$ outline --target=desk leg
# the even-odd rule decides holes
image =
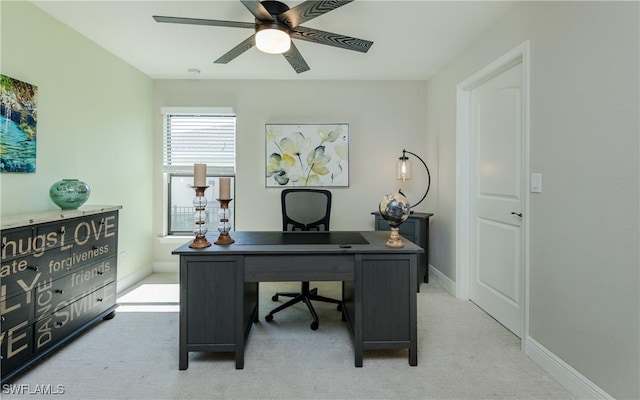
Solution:
[[[241,350],[236,352],[236,369],[243,369],[244,365],[244,350]]]
[[[409,353],[409,365],[412,366],[417,366],[417,345],[414,341],[410,344]]]
[[[180,350],[179,353],[179,370],[186,370],[188,367],[188,354],[186,351]]]
[[[243,369],[244,365],[245,333],[248,334],[245,330],[246,329],[244,316],[245,298],[244,267],[243,258],[237,256],[236,261],[235,292],[235,303],[236,307],[235,324],[235,330],[236,334],[235,343],[236,369]]]
[[[354,333],[355,361],[355,367],[363,367],[363,287],[363,282],[362,284],[363,277],[362,254],[355,255],[354,282],[354,310],[355,314]]]
[[[412,291],[410,292],[409,313],[410,336],[409,351],[409,362],[410,366],[417,366],[417,293]],[[414,280],[415,278],[418,288],[420,282],[417,278],[416,273],[418,268],[417,265],[418,257],[415,255],[411,255],[410,260],[410,271],[409,275],[410,279],[410,283],[409,288],[414,287]]]
[[[179,317],[179,370],[186,370],[188,367],[188,352],[186,348],[187,326],[187,321],[186,317],[187,309],[187,263],[181,256],[180,261],[180,294]]]
[[[363,365],[363,353],[361,348],[359,352],[357,348],[358,346],[357,344],[356,347],[355,361],[354,363],[355,367],[362,367]],[[362,347],[361,344],[360,347]]]

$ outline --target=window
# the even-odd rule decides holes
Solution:
[[[217,216],[219,204],[217,200],[219,176],[231,177],[231,188],[232,198],[234,193],[236,118],[232,109],[199,109],[163,108],[163,169],[165,176],[167,199],[167,234],[172,235],[191,235],[194,227],[194,208],[192,203],[195,193],[192,187],[193,181],[193,165],[197,163],[207,163],[207,183],[209,187],[205,193],[208,203],[208,231],[217,231],[218,220]],[[234,212],[233,203],[230,203],[231,227],[233,229]]]

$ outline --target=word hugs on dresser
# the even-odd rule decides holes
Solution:
[[[0,230],[1,259],[0,279],[0,376],[3,383],[54,349],[60,346],[73,336],[101,318],[113,318],[115,309],[118,242],[118,210],[93,209],[94,213],[77,217],[53,216],[49,213],[35,214],[27,219],[13,222],[11,226]]]
[[[94,242],[114,237],[117,233],[117,215],[110,215],[103,218],[72,220],[64,224],[53,225],[54,229],[40,229],[28,231],[30,234],[2,237],[1,247],[2,265],[0,269],[0,279],[29,269],[31,260],[26,258],[18,258],[29,254],[36,259],[43,256],[47,250],[58,250],[61,256],[51,260],[48,265],[50,273],[64,269],[70,269],[77,263],[85,262],[91,258],[103,255],[109,251],[108,244],[100,247],[92,246],[88,249],[82,248]],[[78,253],[74,250],[78,248],[82,249]],[[7,258],[12,261],[6,262]]]

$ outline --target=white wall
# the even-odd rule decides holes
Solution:
[[[77,178],[89,183],[92,192],[87,204],[121,205],[119,235],[119,252],[126,252],[126,262],[118,267],[118,280],[137,274],[142,267],[151,268],[151,211],[149,200],[151,189],[152,132],[151,121],[152,82],[150,78],[26,2],[2,2],[1,7],[1,73],[38,86],[38,127],[36,173],[4,173],[0,175],[2,216],[57,208],[48,195],[50,185],[63,178]]]
[[[177,258],[170,255],[170,251],[186,240],[163,240],[162,213],[161,141],[162,135],[160,108],[164,106],[192,106],[233,107],[237,114],[237,170],[235,199],[236,215],[236,230],[281,230],[280,188],[265,188],[265,123],[327,123],[344,122],[350,124],[349,173],[349,188],[330,188],[334,196],[333,201],[331,226],[333,230],[372,230],[374,225],[371,212],[376,210],[379,202],[385,194],[397,191],[399,187],[395,175],[395,163],[404,148],[423,155],[426,141],[425,98],[425,81],[297,81],[293,79],[289,81],[265,80],[158,80],[154,82],[155,141],[154,206],[154,234],[157,238],[154,248],[154,261],[177,263]],[[422,177],[407,184],[405,194],[415,201],[421,197],[427,178]],[[416,211],[427,211],[422,203]],[[419,175],[419,165],[415,165],[415,175]]]
[[[531,194],[530,225],[530,337],[611,396],[622,399],[640,398],[640,310],[639,207],[640,201],[639,106],[639,2],[527,2],[512,12],[428,82],[427,93],[428,147],[438,147],[437,177],[439,182],[434,225],[434,242],[431,263],[446,277],[455,280],[455,191],[456,177],[455,104],[456,84],[527,39],[531,45],[531,171],[543,174],[543,194]]]
[[[351,127],[350,187],[332,189],[335,199],[333,229],[372,229],[371,215],[382,195],[398,189],[392,168],[403,147],[423,155],[433,172],[433,191],[417,211],[435,212],[432,224],[431,262],[442,274],[455,281],[455,86],[461,81],[526,39],[531,41],[532,72],[531,171],[542,172],[544,193],[531,197],[531,337],[615,398],[640,398],[638,378],[640,374],[639,221],[639,53],[638,2],[525,2],[428,82],[302,81],[159,81],[155,82],[25,2],[1,2],[2,73],[39,86],[38,171],[34,174],[1,174],[0,216],[54,208],[46,193],[52,182],[64,177],[78,177],[93,185],[91,203],[122,204],[119,249],[128,253],[128,263],[119,267],[119,278],[135,275],[153,260],[175,264],[171,251],[178,243],[162,240],[161,128],[159,111],[162,106],[232,106],[238,114],[237,229],[279,229],[279,189],[264,188],[264,124],[268,122],[349,122]],[[421,196],[420,182],[405,190],[412,200]]]

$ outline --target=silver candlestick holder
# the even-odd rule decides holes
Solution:
[[[232,199],[217,199],[220,203],[220,207],[218,213],[219,220],[218,229],[220,233],[218,239],[214,243],[218,245],[226,245],[231,244],[236,241],[229,236],[230,226],[230,215],[229,204]]]
[[[196,195],[193,201],[193,205],[195,210],[193,215],[194,221],[193,233],[196,235],[193,241],[188,247],[197,249],[204,248],[211,246],[211,243],[207,240],[206,235],[208,228],[207,229],[208,214],[206,208],[207,204],[207,200],[205,196],[205,191],[210,186],[193,186]]]

